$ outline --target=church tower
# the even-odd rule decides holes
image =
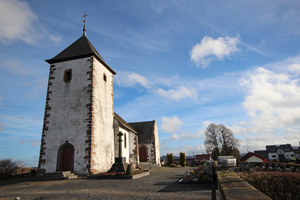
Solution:
[[[83,35],[76,41],[56,56],[46,61],[50,64],[50,68],[45,110],[40,152],[39,165],[39,169],[45,169],[47,173],[59,171],[72,171],[80,175],[94,174],[108,171],[114,162],[114,140],[113,121],[114,117],[113,100],[113,75],[116,74],[103,59],[87,38],[86,36],[85,19],[84,24]]]

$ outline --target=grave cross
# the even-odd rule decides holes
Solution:
[[[123,157],[122,156],[122,142],[123,140],[122,139],[123,133],[121,132],[118,133],[119,138],[118,143],[119,141],[119,158]]]

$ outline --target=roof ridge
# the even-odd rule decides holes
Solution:
[[[95,56],[106,68],[114,74],[116,74],[116,72],[106,63],[102,57],[95,48],[85,35],[83,35],[54,57],[45,61],[49,63],[49,64],[66,61],[76,59],[83,58],[91,56]]]

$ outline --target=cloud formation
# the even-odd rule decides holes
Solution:
[[[23,76],[25,76],[29,74],[29,71],[25,68],[27,67],[22,66],[20,62],[18,60],[14,60],[13,59],[9,60],[6,60],[2,62],[0,62],[0,67],[5,69],[11,73],[12,74]]]
[[[185,132],[178,134],[176,133],[172,134],[172,136],[168,138],[168,141],[181,140],[190,140],[197,139],[201,138],[204,139],[204,134],[206,129],[209,124],[211,124],[211,122],[209,121],[203,121],[202,123],[203,127],[195,133],[185,133]]]
[[[170,118],[162,116],[162,123],[161,128],[168,133],[173,133],[178,132],[181,128],[183,124],[183,123],[178,117],[174,116]]]
[[[192,99],[197,99],[197,92],[196,90],[192,88],[190,89],[184,86],[180,86],[175,89],[163,90],[165,89],[159,88],[154,92],[160,96],[164,96],[163,97],[172,99],[176,101],[180,101],[180,100],[185,98]]]
[[[150,87],[150,84],[148,80],[143,76],[134,72],[129,72],[125,71],[127,72],[119,72],[117,78],[116,77],[116,82],[119,86],[128,87],[132,87],[138,84],[139,85],[147,89],[151,88]]]
[[[118,86],[125,87],[136,87],[141,86],[141,87],[146,89],[150,92],[162,97],[170,99],[177,101],[179,101],[183,99],[189,99],[196,100],[197,98],[197,90],[193,88],[188,88],[185,86],[177,86],[174,84],[170,83],[170,80],[164,79],[165,81],[162,80],[150,82],[147,78],[141,75],[134,72],[119,72],[117,77],[116,78],[116,82]],[[167,90],[162,88],[161,89],[162,84],[166,86],[166,82],[168,82],[168,87],[172,88]]]
[[[205,36],[200,43],[195,45],[190,52],[191,60],[196,63],[197,66],[201,66],[202,68],[206,68],[210,62],[211,62],[216,59],[218,60],[222,60],[226,57],[229,57],[228,58],[233,54],[238,51],[237,45],[240,43],[239,38],[235,37],[220,37],[216,39],[214,39],[208,36]]]
[[[38,19],[38,18],[29,6],[27,2],[23,1],[15,0],[2,0],[0,3],[0,25],[1,29],[0,34],[0,42],[7,43],[13,40],[20,40],[29,44],[34,44],[36,39],[36,34],[34,30],[34,24]]]
[[[254,131],[272,132],[276,129],[282,129],[291,128],[291,126],[300,125],[300,86],[298,77],[294,75],[296,69],[299,73],[299,68],[297,63],[287,65],[283,61],[282,68],[290,70],[292,72],[277,72],[261,67],[257,68],[249,73],[241,81],[241,85],[248,88],[249,92],[243,103],[244,108],[247,110],[248,114],[251,118]]]

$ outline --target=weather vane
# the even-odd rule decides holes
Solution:
[[[86,36],[86,16],[88,16],[84,10],[84,15],[82,17],[84,18],[83,23],[84,21],[83,35]]]
[[[84,15],[82,16],[84,19],[84,21],[82,22],[86,23],[86,17],[89,15],[85,13],[87,12],[84,11]]]

